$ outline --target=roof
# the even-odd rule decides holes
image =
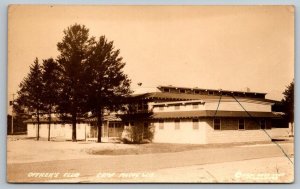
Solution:
[[[102,118],[106,121],[121,121],[121,118],[118,117],[114,114],[110,114],[112,115],[104,115],[104,118]],[[96,122],[97,121],[97,117],[93,116],[95,117],[92,117],[85,119],[85,121],[90,122]]]
[[[262,94],[264,95],[268,93],[258,92],[242,91],[231,90],[215,89],[207,89],[195,87],[194,88],[184,87],[172,86],[168,85],[170,86],[159,86],[156,88],[161,89],[169,89],[167,88],[172,89],[170,88],[175,89],[182,89],[193,90],[206,91],[221,92],[219,91],[225,92],[227,92],[232,93],[230,92],[236,93],[240,93],[255,94]]]
[[[218,112],[211,110],[200,110],[196,111],[186,111],[166,112],[158,112],[154,113],[151,117],[153,119],[165,119],[184,118],[190,118],[209,117],[243,117],[241,118],[251,117],[244,111],[216,111]],[[249,112],[249,113],[252,117],[269,118],[279,118],[282,116],[278,115],[277,115],[272,112]]]
[[[132,95],[132,98],[140,98],[148,100],[152,100],[156,99],[163,100],[175,100],[179,101],[190,100],[201,100],[205,101],[210,100],[219,100],[220,98],[220,96],[212,95],[208,95],[192,94],[182,93],[162,92],[154,92],[150,93],[143,93],[145,94]],[[236,97],[236,99],[241,100],[249,100],[274,103],[278,101],[276,101],[268,99],[260,98],[239,97]],[[227,99],[231,99],[236,100],[231,96],[224,96],[223,94],[222,99],[223,100]]]
[[[30,118],[32,119],[25,120],[24,123],[35,123],[37,122],[37,118]],[[57,117],[52,117],[51,120],[51,122],[55,122],[53,123],[58,122],[63,122],[62,119],[61,119]],[[47,123],[49,122],[49,118],[45,118],[41,117],[40,119],[39,117],[39,122],[42,123]]]

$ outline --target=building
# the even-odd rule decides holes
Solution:
[[[265,98],[266,93],[235,91],[192,88],[165,86],[158,86],[158,92],[147,93],[132,95],[128,101],[129,112],[119,114],[113,113],[104,115],[104,122],[102,128],[102,135],[103,139],[115,138],[121,138],[125,128],[140,128],[146,131],[150,126],[153,131],[153,142],[168,143],[186,143],[199,144],[220,143],[266,141],[272,140],[267,133],[272,127],[272,122],[281,116],[272,112],[272,106],[276,101],[270,100]],[[77,125],[78,139],[91,140],[96,140],[97,136],[96,118],[91,117],[85,119]],[[70,124],[66,124],[64,129],[61,128],[56,131],[54,126],[51,137],[60,136],[65,132],[65,139],[70,139],[71,128]],[[28,136],[34,136],[33,120],[28,123]],[[40,128],[47,127],[47,126],[42,124]],[[48,134],[41,133],[41,137]],[[44,132],[45,128],[39,131]]]

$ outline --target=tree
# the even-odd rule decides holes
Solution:
[[[294,79],[286,88],[284,92],[283,91],[284,99],[283,97],[282,102],[284,109],[284,111],[286,115],[286,117],[291,124],[291,133],[293,134],[294,116]]]
[[[42,102],[46,111],[48,115],[48,124],[49,122],[48,131],[48,141],[50,141],[51,123],[51,115],[55,109],[55,108],[58,103],[60,86],[60,71],[59,67],[57,63],[53,58],[48,58],[50,59],[43,60],[42,69],[42,76],[43,90],[41,91],[43,95],[42,96]]]
[[[24,79],[19,85],[20,89],[17,93],[18,93],[18,97],[16,101],[19,107],[23,107],[27,109],[27,111],[31,113],[36,115],[37,121],[37,140],[39,140],[39,132],[40,120],[40,116],[44,109],[42,102],[43,95],[41,91],[43,90],[42,75],[42,70],[39,63],[37,57],[34,62],[30,67],[30,71],[27,76]]]
[[[122,108],[122,103],[125,98],[131,93],[130,88],[130,81],[127,76],[123,71],[125,64],[122,60],[123,58],[119,56],[120,52],[120,49],[115,50],[114,48],[113,41],[107,41],[106,36],[101,36],[98,41],[94,43],[89,54],[85,71],[87,80],[88,108],[97,117],[98,137],[98,142],[101,142],[101,132],[102,122],[104,110],[118,110]]]
[[[71,115],[72,127],[72,141],[75,142],[76,140],[76,127],[77,119],[85,113],[86,95],[85,91],[86,83],[84,75],[84,66],[86,62],[88,53],[93,42],[93,38],[89,40],[89,30],[83,25],[74,24],[67,28],[64,32],[64,36],[61,42],[57,43],[58,50],[60,53],[57,60],[60,67],[61,73],[63,77],[61,84],[61,88],[58,106],[58,109],[61,114]]]

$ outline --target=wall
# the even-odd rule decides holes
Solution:
[[[205,110],[204,107],[204,105],[199,103],[198,106],[198,108],[193,108],[193,105],[192,104],[180,105],[180,108],[177,110],[176,110],[174,105],[172,105],[164,106],[163,110],[160,110],[158,106],[156,106],[153,108],[153,112],[169,112],[184,111],[190,111]]]
[[[51,124],[50,133],[51,134],[50,137],[53,138],[59,138],[67,140],[72,140],[72,125],[70,124]],[[88,124],[84,123],[80,123],[78,124],[77,125],[76,136],[77,140],[84,140],[85,138],[85,133],[87,128],[89,127]],[[37,124],[28,123],[27,126],[27,136],[30,137],[36,137],[37,135]],[[48,134],[49,124],[45,123],[41,123],[40,125],[39,134],[40,138],[48,138]]]
[[[206,142],[204,127],[202,126],[206,123],[200,120],[199,121],[199,126],[198,130],[194,130],[193,128],[193,124],[192,119],[181,119],[180,124],[180,129],[176,130],[175,129],[175,124],[174,120],[165,120],[164,125],[164,129],[159,129],[159,124],[157,121],[153,123],[154,127],[154,135],[153,142],[162,143],[185,143],[198,144],[202,144]]]
[[[214,130],[213,127],[213,123],[212,119],[207,118],[205,126],[204,125],[206,136],[206,143],[223,143],[244,142],[265,141],[271,141],[271,140],[263,130],[259,129],[258,130],[259,126],[256,123],[250,120],[245,120],[245,130],[230,130],[234,128],[229,128],[231,127],[235,127],[232,125],[236,125],[236,128],[238,128],[238,119],[235,121],[232,119],[226,119],[228,120],[221,119],[221,130]],[[270,121],[267,121],[267,127],[270,128]],[[271,131],[268,128],[267,132]],[[251,128],[251,130],[247,129]],[[234,123],[235,122],[235,124],[231,124]]]
[[[247,111],[264,112],[271,112],[271,104],[269,103],[249,102],[245,102],[241,101],[239,102],[243,105],[241,106],[238,102],[234,101],[232,102],[228,101],[224,101],[226,102],[221,101],[221,102],[219,105],[218,110],[223,111],[243,111],[245,110],[241,107],[243,106]],[[205,105],[205,109],[208,110],[216,110],[218,105],[218,102],[206,102]]]
[[[272,104],[267,102],[251,101],[241,101],[240,99],[241,106],[238,102],[230,100],[223,100],[219,105],[219,102],[214,100],[215,101],[211,101],[207,100],[204,104],[198,104],[198,108],[193,108],[193,104],[181,104],[179,108],[179,109],[176,110],[174,104],[169,104],[168,106],[164,106],[162,111],[158,106],[154,106],[153,111],[154,112],[166,112],[187,111],[208,110],[216,110],[218,106],[218,110],[223,111],[244,111],[243,106],[247,111],[264,112],[271,112],[271,106]]]

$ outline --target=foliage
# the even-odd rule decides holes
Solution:
[[[113,41],[107,41],[106,36],[101,36],[97,42],[93,43],[90,53],[88,57],[85,71],[86,73],[88,97],[88,107],[91,112],[97,116],[98,123],[97,123],[100,133],[101,131],[102,121],[103,114],[104,110],[118,110],[122,108],[122,103],[127,96],[131,93],[130,88],[130,81],[127,76],[123,71],[125,64],[122,60],[123,58],[119,56],[120,52],[120,49],[115,50],[114,48]],[[98,142],[101,142],[101,132],[98,137]]]
[[[54,112],[58,102],[60,90],[60,86],[61,80],[60,69],[57,63],[53,58],[48,58],[50,59],[43,60],[42,69],[42,77],[43,89],[41,92],[43,97],[42,100],[46,113],[47,111],[49,122],[48,141],[50,141],[51,115]]]
[[[287,87],[283,93],[284,97],[282,100],[283,108],[284,106],[284,111],[288,120],[293,123],[294,121],[294,79]]]
[[[45,109],[44,110],[43,99],[43,94],[40,92],[43,90],[42,75],[42,70],[37,58],[36,58],[34,62],[30,67],[30,71],[27,76],[24,79],[19,85],[20,89],[18,92],[18,99],[17,97],[16,102],[18,105],[19,112],[21,108],[22,109],[26,109],[26,111],[35,114],[37,118],[38,123],[38,128],[37,141],[39,138],[39,121],[40,115]]]
[[[74,24],[66,29],[64,32],[64,36],[61,42],[60,41],[57,45],[60,54],[58,57],[58,64],[60,67],[61,73],[63,77],[60,88],[61,89],[59,99],[58,105],[58,109],[61,114],[68,114],[72,116],[72,141],[76,141],[76,124],[78,116],[82,116],[86,111],[85,107],[86,101],[86,90],[85,92],[86,85],[84,73],[84,66],[86,62],[87,58],[87,54],[89,53],[93,40],[89,39],[89,30],[85,26]]]
[[[123,131],[121,139],[123,143],[130,144],[139,144],[151,142],[153,138],[154,134],[154,130],[152,126],[144,127],[136,125],[137,126],[126,126]]]

